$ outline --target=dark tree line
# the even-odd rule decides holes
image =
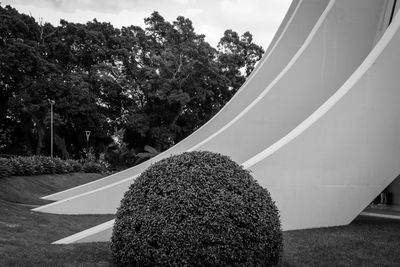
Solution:
[[[59,26],[43,23],[8,6],[0,7],[0,153],[29,155],[50,153],[50,108],[49,99],[56,102],[54,108],[55,152],[64,158],[79,157],[86,144],[85,130],[91,130],[90,145],[98,152],[103,152],[114,142],[112,137],[119,133],[128,148],[140,153],[146,145],[162,151],[184,138],[211,118],[232,96],[244,81],[264,52],[262,48],[254,43],[251,34],[247,32],[241,36],[231,30],[226,30],[216,49],[206,43],[205,36],[196,33],[190,20],[181,16],[171,23],[155,12],[145,19],[146,27],[130,26],[119,29],[110,24],[94,20],[85,24],[73,23],[62,20]]]

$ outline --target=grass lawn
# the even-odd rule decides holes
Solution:
[[[78,174],[48,175],[25,177],[9,177],[0,179],[0,266],[110,266],[112,261],[108,243],[68,245],[51,245],[51,242],[112,219],[112,215],[75,215],[71,216],[47,214],[29,211],[32,207],[20,204],[34,205],[47,203],[50,201],[40,200],[39,197],[72,187],[85,182],[89,182],[102,177],[98,174],[92,174],[76,173]]]
[[[347,226],[291,231],[284,232],[284,266],[400,266],[400,220],[386,219],[360,216]]]
[[[50,175],[26,176],[16,176],[0,178],[0,199],[12,202],[23,203],[37,205],[41,205],[52,202],[51,201],[39,199],[44,196],[73,187],[96,180],[105,176],[104,175],[92,173],[91,174],[85,173],[72,173],[70,174],[54,174]]]
[[[67,175],[20,177],[12,177],[0,179],[0,266],[113,266],[108,243],[100,243],[65,245],[50,245],[51,242],[106,221],[114,217],[109,215],[81,215],[77,216],[45,214],[30,211],[31,207],[20,204],[36,205],[46,203],[38,198],[41,196],[56,192],[78,184],[100,178],[101,176],[94,174]],[[400,266],[400,221],[387,219],[379,219],[359,216],[353,223],[348,226],[284,232],[284,249],[283,266]]]

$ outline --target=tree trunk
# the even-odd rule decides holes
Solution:
[[[36,149],[35,153],[36,155],[40,155],[41,153],[41,151],[44,145],[44,130],[42,126],[38,123],[36,123],[37,141],[36,145]]]
[[[62,157],[64,159],[69,159],[70,157],[66,147],[65,140],[66,139],[62,138],[56,134],[55,133],[54,138],[55,144],[60,151],[61,151]]]

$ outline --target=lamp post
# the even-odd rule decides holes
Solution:
[[[51,156],[53,159],[53,150],[54,136],[53,123],[54,125],[53,120],[53,107],[55,103],[55,101],[53,100],[48,99],[49,102],[51,106]]]

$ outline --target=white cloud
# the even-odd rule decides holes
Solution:
[[[209,43],[214,47],[216,47],[220,39],[223,35],[225,29],[218,27],[214,25],[204,24],[200,24],[194,29],[196,29],[196,33],[200,34],[204,34],[206,36],[205,40]]]
[[[8,2],[13,6],[19,5],[20,6],[32,6],[37,7],[48,8],[59,11],[64,12],[72,13],[78,10],[91,11],[96,12],[115,13],[121,10],[124,5],[125,0],[123,1],[96,0],[34,0],[36,1],[28,0],[5,0],[6,4]]]
[[[100,21],[110,22],[116,27],[135,25],[144,27],[143,19],[150,16],[153,11],[157,11],[168,21],[173,22],[179,15],[191,19],[196,32],[206,35],[206,40],[215,47],[226,29],[231,29],[242,35],[246,30],[253,34],[255,43],[267,47],[292,0],[222,0],[218,1],[212,0],[141,0],[0,0],[3,6],[9,4],[21,12],[28,14],[31,12],[35,18],[43,17],[44,20],[57,26],[61,18],[68,21],[84,23],[95,18]]]
[[[201,14],[205,11],[199,8],[189,8],[185,10],[184,15],[186,17],[192,19],[192,18]]]
[[[21,12],[26,14],[30,14],[37,20],[42,17],[45,22],[49,22],[56,26],[59,24],[61,18],[71,22],[84,23],[91,21],[95,18],[101,22],[111,22],[115,27],[120,28],[123,26],[137,25],[143,27],[144,23],[143,21],[145,17],[149,17],[150,13],[142,11],[132,12],[134,11],[124,11],[116,13],[104,13],[88,10],[77,10],[73,12],[67,12],[59,10],[55,10],[49,7],[42,7],[26,5],[21,6],[19,5],[12,5],[16,8]]]
[[[233,15],[249,15],[255,11],[257,7],[257,5],[259,1],[257,0],[253,1],[239,0],[225,0],[220,3],[221,10],[223,11]]]
[[[184,5],[195,2],[192,0],[173,0],[176,2],[180,4],[186,4]]]

